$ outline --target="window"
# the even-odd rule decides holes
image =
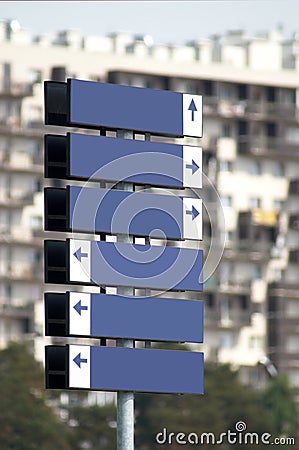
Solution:
[[[248,296],[244,295],[243,295],[241,296],[240,297],[240,306],[242,310],[247,310],[249,306],[249,300]]]
[[[283,201],[281,200],[276,200],[278,199],[274,200],[274,208],[275,210],[279,211],[281,210],[283,205]]]
[[[30,82],[34,84],[37,83],[41,83],[42,81],[42,74],[41,70],[35,69],[30,69],[29,72],[29,78]]]
[[[258,265],[254,265],[252,270],[253,276],[253,280],[258,280],[262,278],[262,274],[261,267]]]
[[[250,208],[253,209],[257,209],[261,208],[261,199],[257,197],[252,197],[250,200]]]
[[[233,165],[231,161],[225,160],[221,160],[219,165],[220,167],[220,171],[228,172],[232,172],[233,168]]]
[[[263,340],[262,336],[250,336],[249,341],[249,348],[252,349],[262,349],[263,347]]]
[[[221,198],[221,202],[223,207],[231,207],[232,205],[232,197],[228,195],[226,196],[222,196]]]
[[[207,297],[207,307],[209,308],[213,308],[215,305],[215,298],[214,294],[208,294]]]
[[[270,102],[275,102],[276,100],[276,96],[277,90],[273,87],[267,87],[266,89],[266,93],[267,101]]]
[[[224,123],[222,127],[222,136],[225,137],[231,137],[232,135],[232,127],[230,123]]]
[[[244,100],[248,98],[248,92],[247,94],[248,86],[244,84],[240,84],[237,86],[238,90],[238,99],[240,100]]]
[[[11,285],[9,284],[5,284],[4,287],[4,291],[5,301],[6,303],[10,303],[11,299],[12,292]]]
[[[212,96],[212,82],[208,80],[204,80],[206,81],[203,81],[203,94],[207,96]]]
[[[250,173],[253,175],[260,175],[262,172],[261,165],[260,161],[258,161],[252,160],[250,166]]]
[[[32,216],[31,219],[31,229],[36,230],[42,229],[43,227],[43,220],[41,216]]]
[[[230,333],[224,333],[226,334],[222,334],[221,339],[221,348],[226,349],[232,349],[234,345],[234,339],[232,334]]]
[[[277,161],[274,165],[274,172],[273,172],[275,177],[283,177],[284,175],[284,165],[282,163],[278,162]]]

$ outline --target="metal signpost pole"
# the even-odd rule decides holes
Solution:
[[[117,450],[134,450],[134,392],[117,391]],[[131,339],[117,339],[117,347],[134,348],[134,341]],[[134,135],[133,131],[125,131],[119,130],[117,133],[117,138],[130,139],[134,139]],[[134,295],[134,288],[130,287],[119,287],[117,290],[118,294],[123,295]],[[128,191],[134,191],[134,187],[133,183],[125,182],[117,184],[117,188]],[[122,237],[118,237],[118,241],[129,243],[133,242],[133,237],[129,236],[124,236]]]

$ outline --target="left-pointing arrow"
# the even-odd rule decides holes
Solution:
[[[75,305],[73,307],[81,317],[81,311],[84,310],[88,310],[88,306],[84,306],[84,304],[82,307],[81,300],[79,300],[79,302]]]
[[[81,262],[82,257],[83,258],[87,258],[88,257],[88,253],[86,253],[82,252],[81,247],[79,247],[79,249],[75,251],[73,255]]]
[[[81,351],[73,360],[77,365],[80,369],[81,367],[81,363],[86,363],[88,362],[87,359],[83,358],[81,358]]]
[[[187,215],[191,215],[192,216],[192,220],[193,220],[200,214],[198,210],[193,206],[192,205],[192,210],[187,210],[186,213]]]

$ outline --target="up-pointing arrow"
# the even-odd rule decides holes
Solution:
[[[192,217],[192,221],[200,214],[198,210],[193,206],[192,205],[192,210],[187,210],[186,213],[187,215],[191,215]]]
[[[194,121],[194,114],[197,110],[194,100],[195,99],[192,99],[189,106],[188,110],[192,111],[191,112],[191,120]]]
[[[81,358],[81,351],[73,360],[77,365],[80,369],[81,367],[81,363],[86,363],[88,362],[87,359],[83,358]]]
[[[87,258],[88,257],[88,253],[85,253],[81,251],[81,247],[79,247],[79,249],[75,251],[73,255],[81,262],[82,257],[83,258]]]
[[[196,162],[192,159],[192,163],[190,164],[186,164],[186,168],[189,169],[193,170],[192,171],[192,175],[194,175],[195,171],[196,173],[198,169],[199,171],[199,167]]]
[[[80,316],[81,316],[81,311],[84,310],[88,310],[88,306],[81,305],[81,300],[79,300],[79,302],[75,305],[73,307]]]

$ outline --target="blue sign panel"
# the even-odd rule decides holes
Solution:
[[[159,298],[129,297],[115,295],[95,294],[76,292],[68,292],[68,319],[69,335],[93,337],[128,338],[144,340],[183,342],[203,342],[203,302],[198,300],[183,300]]]
[[[203,353],[197,352],[166,350],[126,348],[99,347],[76,345],[69,345],[68,372],[69,376],[68,387],[76,389],[81,388],[86,389],[110,391],[129,391],[163,393],[203,394]]]
[[[172,195],[161,195],[138,192],[131,192],[72,186],[68,186],[67,204],[70,206],[67,212],[68,220],[68,229],[73,231],[94,233],[125,234],[140,236],[150,236],[154,238],[185,239],[202,240],[202,199],[185,198]]]
[[[189,187],[202,188],[202,149],[197,147],[133,140],[118,139],[80,134],[67,134],[67,148],[69,153],[67,159],[67,177],[97,180],[119,181],[124,180],[135,183],[180,188]]]
[[[68,79],[69,110],[67,120],[69,124],[80,126],[105,127],[115,129],[124,129],[170,136],[187,136],[202,137],[202,96],[186,94],[111,84],[72,79]]]
[[[69,261],[68,274],[68,282],[93,284],[111,286],[131,286],[143,288],[185,290],[202,291],[202,273],[203,259],[202,250],[185,248],[142,245],[69,239],[68,244],[68,257]]]

